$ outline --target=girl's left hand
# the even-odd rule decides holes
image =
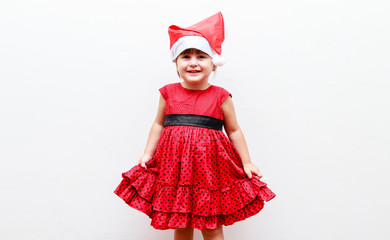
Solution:
[[[245,172],[249,178],[250,180],[252,177],[252,173],[258,177],[259,179],[263,176],[258,167],[251,162],[243,164],[243,167]]]

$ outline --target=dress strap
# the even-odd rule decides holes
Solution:
[[[165,115],[164,126],[179,125],[186,125],[202,127],[209,128],[222,131],[223,121],[223,120],[207,116],[202,115],[182,114],[171,114],[169,115]]]

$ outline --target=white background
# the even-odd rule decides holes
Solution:
[[[143,152],[151,125],[156,113],[160,86],[178,81],[174,65],[170,62],[168,26],[174,24],[186,27],[220,11],[224,14],[226,34],[222,52],[228,63],[219,69],[215,79],[210,83],[223,87],[232,93],[238,120],[247,140],[252,160],[260,169],[268,185],[277,195],[259,214],[230,226],[224,227],[225,239],[310,240],[350,239],[355,240],[390,239],[389,209],[390,111],[390,57],[390,8],[387,1],[310,0],[242,1],[89,1],[85,0],[53,1],[21,1],[0,0],[0,189],[0,238],[7,240],[37,239],[44,240],[68,239],[77,240],[173,239],[173,230],[156,230],[150,226],[150,220],[145,214],[127,206],[113,191],[121,180],[121,173],[131,168]],[[200,231],[195,230],[195,239],[201,239]]]

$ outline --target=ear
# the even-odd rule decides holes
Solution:
[[[217,67],[216,65],[213,65],[213,67],[212,71],[215,71]]]

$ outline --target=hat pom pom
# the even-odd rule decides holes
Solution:
[[[221,66],[225,64],[225,59],[221,56],[217,54],[215,54],[212,59],[213,64],[217,66]]]

